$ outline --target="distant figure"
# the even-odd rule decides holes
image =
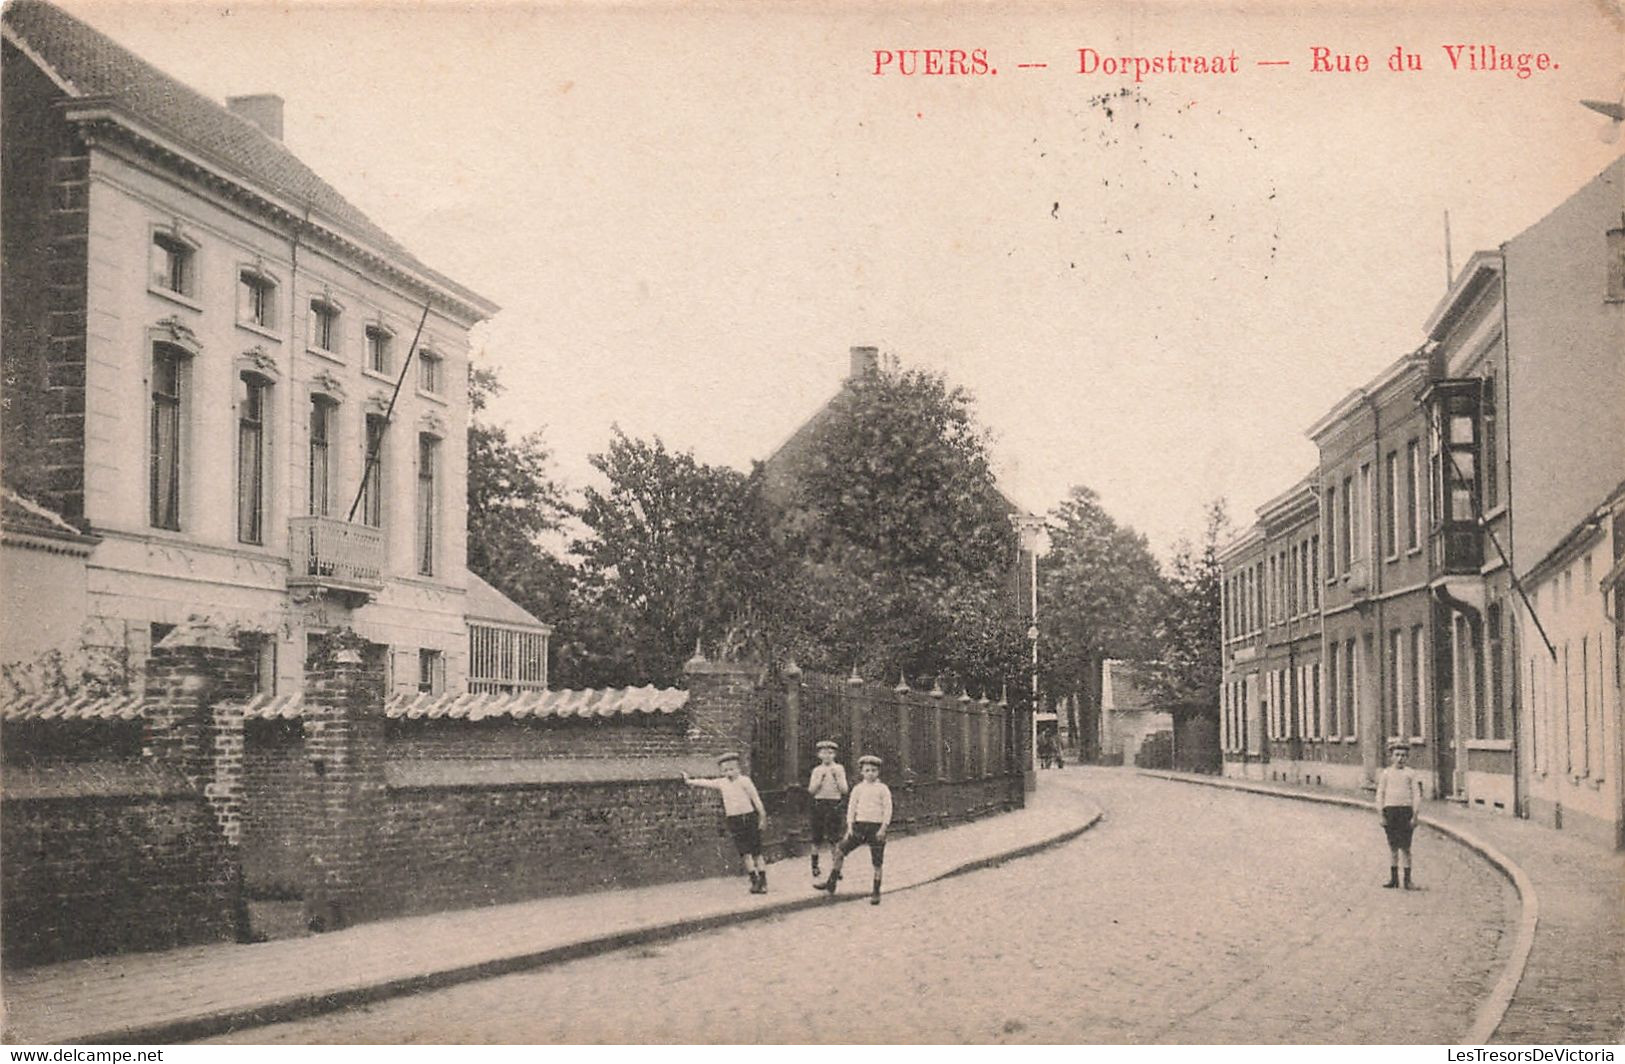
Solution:
[[[740,855],[744,860],[750,880],[750,894],[766,894],[766,871],[761,849],[761,834],[766,828],[765,807],[752,781],[740,773],[739,754],[727,753],[717,757],[718,764],[724,775],[716,778],[692,778],[683,772],[683,781],[690,786],[707,788],[721,792],[725,820]]]
[[[1420,775],[1408,767],[1409,746],[1403,739],[1390,742],[1391,765],[1380,773],[1377,782],[1375,804],[1380,813],[1391,854],[1390,877],[1383,887],[1390,889],[1401,887],[1400,873],[1403,869],[1403,889],[1415,889],[1412,879],[1411,848],[1415,824],[1423,800],[1423,785]]]
[[[879,780],[882,759],[873,755],[865,755],[859,759],[862,780],[851,790],[846,820],[847,832],[833,853],[831,870],[827,881],[814,887],[833,895],[836,891],[845,857],[858,846],[869,845],[874,875],[871,905],[879,905],[886,835],[893,812],[890,788]]]
[[[1045,769],[1053,767],[1056,756],[1056,749],[1054,737],[1046,731],[1038,736],[1038,749],[1041,765]]]
[[[830,740],[821,740],[816,745],[819,762],[812,770],[807,789],[811,797],[811,872],[815,880],[820,877],[820,847],[826,847],[832,852],[832,868],[834,851],[842,836],[841,803],[850,790],[844,767],[835,760],[839,745]]]

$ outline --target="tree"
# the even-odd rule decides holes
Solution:
[[[674,684],[698,640],[710,653],[771,655],[770,593],[782,570],[769,530],[758,478],[698,462],[691,453],[670,452],[658,437],[651,442],[629,438],[617,428],[609,449],[589,459],[608,482],[603,489],[588,488],[578,515],[590,534],[575,540],[571,549],[582,558],[576,605],[594,638],[581,648],[580,676],[595,685]]]
[[[1206,506],[1203,538],[1199,548],[1184,540],[1178,544],[1171,566],[1170,589],[1159,614],[1156,631],[1157,655],[1146,671],[1148,689],[1155,699],[1178,717],[1210,716],[1217,721],[1222,674],[1221,637],[1221,574],[1217,552],[1231,531],[1225,503],[1221,498]]]
[[[802,664],[833,671],[855,666],[870,677],[925,676],[989,688],[1019,668],[1020,635],[1007,585],[1017,546],[1007,518],[1013,509],[999,492],[990,467],[987,434],[975,421],[971,396],[935,373],[912,370],[871,372],[854,379],[832,400],[790,473],[793,486],[775,529],[796,567],[784,623],[787,642]]]
[[[540,546],[540,537],[559,530],[568,511],[562,490],[552,476],[550,453],[539,430],[511,439],[504,428],[486,423],[479,416],[502,388],[493,370],[471,368],[468,383],[471,413],[468,431],[467,514],[467,567],[533,615],[552,623],[569,613],[570,569]]]
[[[1102,665],[1107,658],[1141,660],[1151,657],[1156,649],[1155,626],[1165,588],[1160,570],[1144,535],[1118,525],[1102,506],[1097,493],[1085,486],[1074,486],[1065,502],[1051,513],[1048,524],[1050,549],[1040,563],[1043,670],[1052,693],[1072,692],[1082,700],[1081,715],[1071,722],[1074,735],[1093,736],[1100,706]]]

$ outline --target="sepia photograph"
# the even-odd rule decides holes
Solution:
[[[876,0],[5,0],[0,21],[0,1040],[12,1046],[763,1046],[1436,1047],[1414,1059],[1489,1060],[1482,1046],[1532,1048],[1522,1060],[1610,1061],[1625,1036],[1625,18],[1620,0]]]

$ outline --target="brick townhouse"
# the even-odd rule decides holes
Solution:
[[[1473,254],[1424,325],[1424,343],[1345,398],[1308,430],[1320,453],[1317,469],[1303,484],[1259,509],[1257,522],[1222,551],[1225,774],[1369,787],[1389,741],[1406,740],[1433,794],[1587,833],[1618,846],[1625,840],[1620,692],[1620,485],[1625,477],[1625,168],[1618,159],[1552,212],[1496,250]],[[1318,627],[1320,660],[1300,676],[1295,662],[1309,663]]]

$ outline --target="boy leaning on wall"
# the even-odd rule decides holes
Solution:
[[[721,793],[725,821],[750,878],[750,893],[763,894],[767,893],[765,861],[762,856],[761,836],[767,825],[765,807],[757,790],[750,778],[741,774],[739,754],[729,752],[718,757],[717,762],[722,776],[710,778],[694,778],[683,772],[683,781],[690,786],[715,790]]]

